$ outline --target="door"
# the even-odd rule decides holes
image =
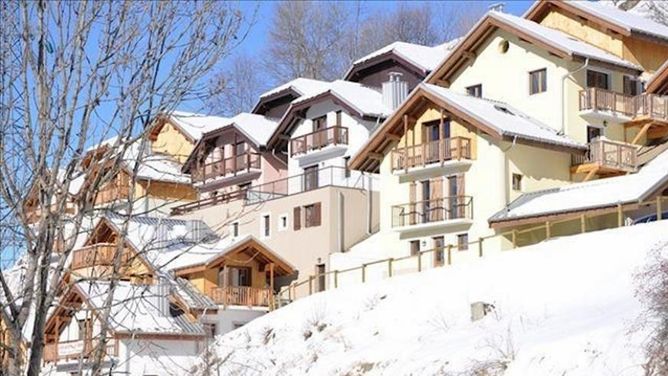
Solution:
[[[242,141],[236,143],[234,147],[234,153],[236,161],[236,171],[240,171],[247,168],[246,143]]]
[[[444,252],[444,237],[442,236],[438,236],[432,238],[434,250],[434,266],[440,266],[444,265],[444,259],[445,261]]]
[[[303,190],[305,191],[312,190],[318,188],[318,166],[317,165],[304,168],[304,179]]]
[[[319,292],[324,291],[326,288],[326,277],[324,273],[326,272],[326,269],[324,264],[317,264],[316,266],[317,284],[316,291]]]
[[[443,146],[442,145],[441,140],[448,140],[450,137],[450,123],[449,119],[444,119],[442,135],[440,132],[440,120],[430,122],[425,124],[424,129],[425,135],[424,140],[426,144],[425,149],[425,163],[432,163],[440,161],[440,151]],[[446,158],[449,156],[445,155],[443,156]],[[446,154],[448,149],[446,148]]]
[[[228,286],[237,287],[251,287],[251,268],[247,267],[229,267],[228,275],[229,277],[228,282]]]

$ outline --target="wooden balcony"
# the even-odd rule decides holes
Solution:
[[[317,150],[319,150],[331,145],[348,145],[348,129],[345,127],[336,125],[304,135],[295,137],[290,140],[291,157],[302,154],[305,154]]]
[[[218,287],[210,289],[210,297],[216,304],[227,305],[233,305],[253,307],[269,307],[273,300],[273,295],[270,289],[266,288],[258,288],[242,286],[229,286],[227,287]]]
[[[221,159],[216,161],[200,165],[195,168],[192,173],[192,181],[195,183],[205,183],[214,179],[231,177],[261,169],[261,154],[249,152],[244,154]]]
[[[594,174],[601,175],[618,175],[630,172],[634,172],[638,170],[637,147],[633,145],[621,142],[602,139],[593,140],[589,145],[589,150],[583,155],[573,155],[571,173],[587,173],[585,180],[589,180]]]
[[[71,267],[73,270],[78,269],[96,266],[108,266],[113,265],[114,257],[117,250],[117,245],[109,243],[100,243],[78,249],[73,252]],[[130,252],[124,251],[122,256],[121,263],[123,265],[129,264]]]
[[[621,116],[622,122],[632,124],[639,121],[648,120],[668,121],[668,97],[663,97],[652,94],[641,94],[636,96],[632,96],[607,90],[596,88],[588,88],[579,92],[579,107],[580,111],[606,112],[615,115]]]
[[[442,164],[447,161],[465,159],[469,160],[472,158],[471,153],[471,139],[463,137],[453,137],[406,147],[399,147],[391,152],[392,172],[427,166],[438,163]]]
[[[408,226],[416,226],[437,223],[444,223],[448,221],[459,220],[472,220],[473,198],[469,196],[452,196],[442,198],[426,200],[392,206],[392,228],[402,228]]]
[[[55,362],[90,357],[100,341],[88,339],[89,340],[80,340],[49,343],[45,344],[43,358],[45,362]],[[106,344],[105,352],[107,356],[118,356],[118,342],[113,339],[109,339]]]

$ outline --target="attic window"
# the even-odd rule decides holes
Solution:
[[[500,41],[498,46],[498,50],[501,54],[505,54],[509,49],[509,43],[507,40],[503,40],[501,41]]]
[[[499,105],[494,105],[494,108],[499,111],[510,115],[516,115],[512,112],[507,108],[503,106]]]

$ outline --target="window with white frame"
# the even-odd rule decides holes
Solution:
[[[261,221],[261,233],[263,238],[266,238],[270,237],[271,225],[270,227],[271,222],[270,215],[266,214],[262,216]]]
[[[283,214],[279,216],[278,221],[278,227],[277,225],[278,231],[284,231],[288,229],[289,223],[288,214]]]
[[[231,230],[230,230],[232,237],[238,237],[239,235],[239,222],[234,222],[229,226],[231,226]]]

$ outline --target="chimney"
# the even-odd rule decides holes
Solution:
[[[151,286],[151,293],[156,311],[162,316],[165,317],[170,315],[170,304],[169,300],[170,290],[168,282],[166,281],[164,277],[159,277],[157,283]]]
[[[401,80],[402,74],[398,72],[389,72],[389,81],[382,83],[382,92],[383,104],[394,111],[404,100],[408,94],[408,89],[407,82]]]

